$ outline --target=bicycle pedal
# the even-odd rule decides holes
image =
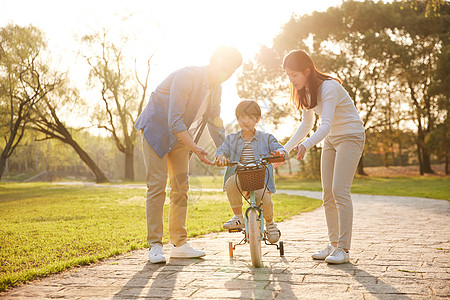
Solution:
[[[231,233],[240,232],[244,229],[238,228],[234,228],[236,229],[230,229],[228,230],[230,234]]]

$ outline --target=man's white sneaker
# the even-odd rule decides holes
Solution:
[[[232,229],[245,228],[245,225],[243,217],[235,215],[229,220],[225,223],[223,224],[223,228],[226,229]]]
[[[312,258],[315,259],[322,260],[326,258],[332,253],[335,248],[334,246],[330,245],[327,246],[327,247],[313,254],[312,253]]]
[[[160,263],[165,263],[166,261],[165,257],[164,256],[162,245],[159,244],[153,245],[149,251],[149,258],[150,262],[155,264]]]
[[[274,222],[270,223],[267,223],[266,225],[267,238],[270,243],[275,243],[280,239],[281,233]]]
[[[340,264],[349,262],[349,253],[344,251],[342,248],[335,248],[333,252],[327,257],[326,256],[325,262],[332,264]]]
[[[194,249],[189,243],[185,243],[184,245],[177,247],[172,248],[171,253],[171,258],[196,258],[201,257],[206,255],[205,251]]]

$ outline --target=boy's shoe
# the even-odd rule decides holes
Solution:
[[[196,258],[201,257],[206,255],[205,251],[194,249],[189,243],[185,243],[184,245],[177,247],[172,248],[171,253],[171,258]]]
[[[315,259],[322,260],[326,258],[334,251],[335,247],[330,244],[325,248],[313,254],[312,253],[312,258]]]
[[[325,262],[332,264],[340,264],[349,262],[349,253],[344,251],[342,248],[335,248],[333,252],[327,257],[326,256]]]
[[[278,242],[279,238],[280,240],[281,233],[274,222],[270,223],[267,223],[266,226],[266,234],[269,242],[273,244],[274,243]]]
[[[158,244],[154,245],[153,245],[149,251],[149,258],[150,262],[154,264],[161,263],[165,263],[166,261],[166,260],[164,256],[162,245]]]
[[[244,217],[235,215],[229,220],[227,222],[223,224],[223,228],[226,229],[240,229],[245,228],[245,223],[243,218]]]

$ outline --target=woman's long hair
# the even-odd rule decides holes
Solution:
[[[304,50],[294,50],[285,56],[283,63],[283,69],[289,68],[294,71],[301,72],[305,75],[305,71],[308,67],[310,69],[310,73],[307,79],[310,95],[311,97],[309,102],[305,87],[298,91],[290,82],[290,99],[292,103],[298,110],[314,108],[317,104],[318,99],[318,90],[322,82],[331,78],[341,83],[341,81],[326,74],[319,71],[310,57]]]

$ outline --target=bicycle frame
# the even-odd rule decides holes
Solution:
[[[248,215],[250,211],[255,210],[258,212],[258,219],[257,219],[260,223],[260,227],[261,237],[259,238],[261,241],[264,240],[264,224],[263,209],[259,207],[263,204],[261,199],[261,204],[259,205],[256,204],[256,200],[255,191],[250,191],[250,204],[248,208],[246,210],[244,216],[244,220],[246,237],[246,241],[247,243],[249,239],[248,220]]]
[[[233,252],[236,246],[248,243],[250,246],[250,252],[253,265],[258,268],[263,266],[262,259],[261,246],[260,244],[263,240],[266,245],[271,245],[276,246],[282,257],[284,254],[284,245],[282,241],[279,241],[278,244],[274,243],[267,243],[267,240],[265,232],[265,225],[263,209],[262,208],[264,193],[267,186],[267,182],[265,182],[263,195],[261,197],[261,202],[258,206],[256,202],[255,190],[249,190],[250,195],[249,200],[241,193],[249,204],[249,206],[246,210],[244,216],[244,238],[237,244],[233,245],[233,242],[229,242],[229,255],[231,259],[233,256]],[[254,161],[244,165],[239,162],[228,162],[228,166],[236,165],[246,171],[245,167],[254,168],[259,168],[264,166],[265,170],[270,162],[277,162],[279,157],[269,157]],[[230,228],[229,232],[238,232],[242,231],[241,229],[231,230]],[[259,234],[258,231],[258,221],[259,223]],[[283,157],[280,158],[284,161]]]

